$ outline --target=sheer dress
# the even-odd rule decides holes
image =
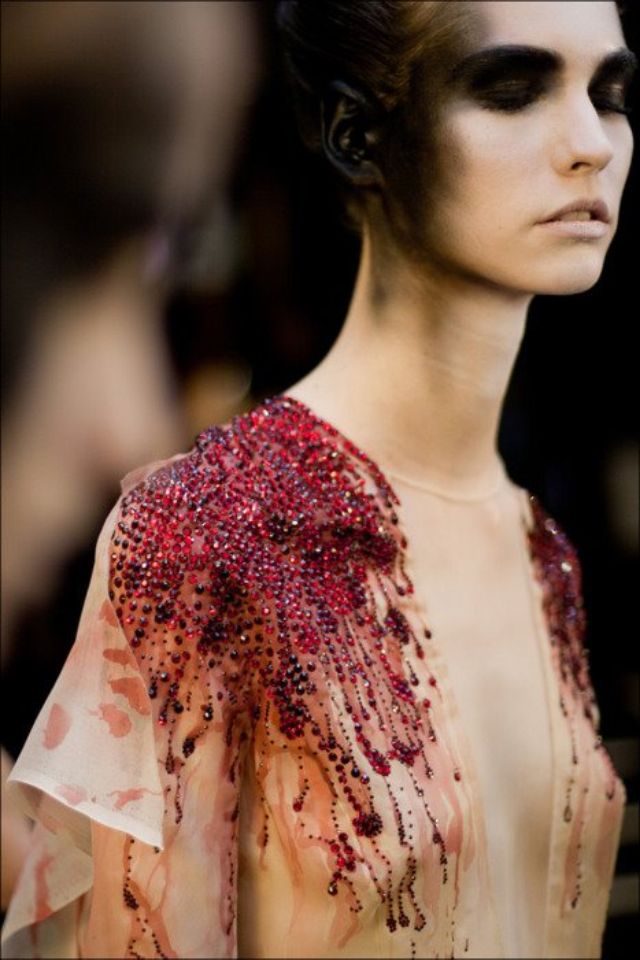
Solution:
[[[395,482],[339,432],[294,398],[275,397],[226,426],[202,432],[191,451],[130,474],[97,542],[95,565],[75,643],[11,775],[36,823],[30,855],[5,921],[2,946],[6,957],[598,957],[626,795],[597,733],[598,712],[588,674],[578,559],[563,533],[538,502],[507,480],[484,503],[455,503]]]

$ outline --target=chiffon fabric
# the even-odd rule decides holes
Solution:
[[[562,532],[534,499],[507,480],[481,501],[455,501],[394,481],[346,438],[296,399],[277,396],[226,426],[201,433],[192,451],[130,473],[97,542],[94,569],[74,645],[15,765],[11,779],[36,823],[31,850],[1,934],[4,957],[599,957],[626,795],[597,734],[598,713],[588,675],[578,560]]]

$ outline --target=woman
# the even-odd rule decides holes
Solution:
[[[597,736],[598,719],[582,644],[584,620],[577,561],[569,542],[536,501],[510,483],[494,446],[500,406],[534,294],[581,292],[596,283],[613,233],[633,147],[623,101],[636,58],[626,50],[615,3],[307,3],[281,4],[280,21],[307,139],[316,142],[343,177],[362,232],[361,267],[343,332],[325,361],[299,384],[228,426],[203,432],[192,451],[131,475],[104,528],[76,645],[14,770],[40,821],[34,851],[6,925],[17,955],[94,956],[505,957],[598,956],[625,794]]]

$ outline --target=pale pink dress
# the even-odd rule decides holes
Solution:
[[[2,930],[5,957],[599,957],[625,796],[597,733],[598,719],[582,644],[583,620],[577,559],[562,533],[537,504],[507,481],[481,503],[458,502],[394,484],[343,436],[296,400],[277,397],[226,427],[201,434],[193,451],[129,475],[98,540],[95,566],[75,644],[12,772],[36,823],[33,847]]]

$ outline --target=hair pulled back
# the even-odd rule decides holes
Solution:
[[[424,79],[424,64],[436,66],[448,57],[468,33],[468,3],[450,3],[437,0],[367,0],[279,0],[276,16],[282,42],[285,70],[292,90],[294,107],[303,143],[314,152],[322,150],[322,105],[332,83],[338,81],[348,84],[365,97],[380,127],[379,161],[382,167],[396,172],[396,179],[408,172],[402,168],[407,162],[415,163],[415,130],[426,118],[416,115],[413,93],[419,80]],[[347,207],[356,224],[362,220],[363,190],[352,189],[347,192]]]
[[[473,44],[479,22],[477,4],[468,0],[286,0],[279,0],[276,11],[285,67],[302,140],[314,153],[323,151],[323,105],[335,81],[349,85],[365,97],[378,128],[375,158],[384,176],[383,206],[387,207],[392,198],[400,204],[401,216],[411,218],[411,208],[416,206],[416,188],[433,192],[438,179],[437,133],[442,83],[448,65]],[[345,198],[352,225],[361,226],[371,191],[347,182]],[[427,172],[428,183],[416,183],[416,165]],[[624,14],[624,2],[615,0],[619,14]],[[399,224],[398,205],[390,222]]]

